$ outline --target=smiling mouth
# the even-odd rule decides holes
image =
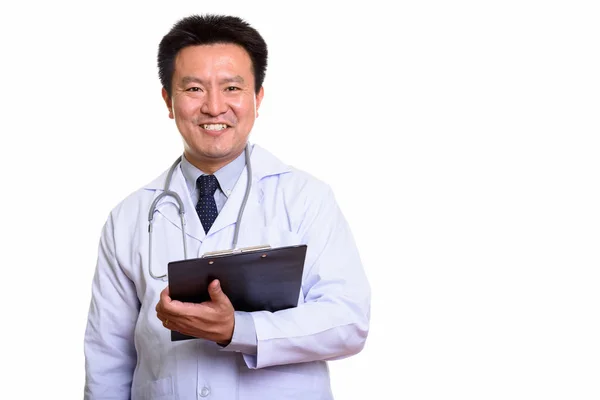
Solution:
[[[200,127],[201,127],[205,130],[210,131],[221,131],[229,127],[225,124],[201,124]]]

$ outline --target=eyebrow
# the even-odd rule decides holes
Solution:
[[[243,84],[245,81],[242,76],[238,75],[235,75],[237,76],[225,78],[220,80],[219,83],[236,83]],[[186,76],[182,78],[181,82],[185,85],[192,82],[197,83],[204,85],[206,85],[205,81],[197,77],[191,76]]]

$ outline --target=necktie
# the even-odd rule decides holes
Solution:
[[[197,180],[196,184],[199,190],[199,199],[196,206],[196,210],[206,233],[209,231],[218,214],[214,194],[218,186],[217,178],[213,175],[201,175]]]

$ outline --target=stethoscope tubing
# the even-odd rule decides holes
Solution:
[[[183,243],[184,259],[188,259],[187,252],[185,209],[184,205],[179,195],[175,192],[170,190],[171,181],[174,174],[181,161],[181,155],[175,161],[169,169],[163,190],[163,192],[156,197],[151,204],[148,215],[148,228],[149,238],[148,263],[149,273],[151,277],[157,280],[161,280],[166,281],[167,274],[159,275],[154,274],[152,268],[152,249],[153,243],[152,239],[154,215],[157,210],[157,206],[160,200],[167,197],[173,197],[176,201],[181,222],[182,239]],[[245,151],[245,157],[248,179],[245,193],[238,215],[236,222],[232,247],[232,251],[237,248],[238,239],[241,222],[248,198],[250,193],[252,181],[252,169],[250,159],[250,153],[249,144],[246,144]]]

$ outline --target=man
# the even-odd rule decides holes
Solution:
[[[351,356],[362,350],[368,333],[370,290],[352,236],[328,186],[303,172],[287,166],[258,145],[247,143],[264,94],[263,85],[267,62],[267,46],[258,32],[238,17],[207,15],[186,17],[177,23],[159,44],[158,63],[163,95],[170,118],[174,119],[185,145],[182,159],[174,165],[171,181],[167,172],[125,199],[111,213],[102,231],[85,339],[86,373],[85,399],[332,399],[327,361]],[[167,263],[186,258],[181,241],[185,240],[188,258],[198,257],[207,252],[240,247],[268,244],[273,247],[307,244],[307,251],[298,307],[276,312],[261,311],[248,313],[235,310],[217,279],[209,285],[210,300],[198,305],[171,300],[165,279]],[[198,338],[171,342],[171,330]],[[186,211],[184,226],[181,222],[178,201]],[[153,218],[151,238],[147,222],[149,212]],[[237,216],[244,205],[243,216],[238,225]],[[176,192],[177,196],[165,196],[165,190]]]

